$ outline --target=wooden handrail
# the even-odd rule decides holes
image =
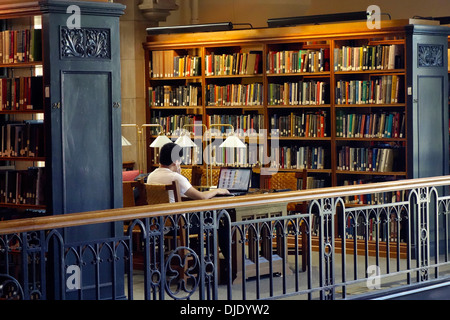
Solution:
[[[146,206],[142,206],[76,213],[4,221],[0,222],[0,234],[6,234],[45,230],[102,223],[122,221],[175,214],[243,207],[276,203],[300,202],[325,198],[332,198],[411,189],[423,187],[434,187],[446,185],[450,185],[450,176],[433,177],[393,181],[345,186],[273,193],[248,195],[241,197],[226,197],[207,200],[199,200]]]

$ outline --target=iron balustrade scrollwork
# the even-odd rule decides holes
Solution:
[[[232,200],[209,200],[183,204],[147,206],[134,209],[116,209],[103,212],[71,214],[69,223],[62,216],[52,219],[52,227],[42,227],[30,224],[40,219],[0,222],[0,299],[72,299],[223,300],[274,299],[349,299],[365,297],[414,284],[427,284],[434,280],[450,280],[450,218],[449,176],[345,188],[331,188],[288,192],[275,195],[237,197]],[[122,224],[124,230],[113,237],[94,239],[72,243],[65,240],[63,228],[74,228],[91,220],[95,223],[111,221]],[[300,210],[287,215],[269,214],[236,221],[233,208],[259,206],[265,202],[269,209],[272,203],[309,202]],[[401,198],[393,196],[383,203],[356,204],[347,202],[346,197],[361,194],[397,193],[403,191]]]

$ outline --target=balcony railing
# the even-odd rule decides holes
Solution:
[[[447,279],[450,270],[449,249],[450,176],[443,176],[363,185],[273,193],[207,200],[60,215],[0,222],[0,299],[143,299],[152,300],[175,299],[207,300],[286,299],[345,299],[369,297],[375,293],[389,292],[397,288]],[[109,223],[115,227],[116,236],[85,241],[70,242],[65,239],[66,229]],[[303,204],[297,212],[284,212],[285,205],[292,202]],[[370,199],[370,204],[349,204],[349,200]],[[238,215],[243,209],[247,214]]]

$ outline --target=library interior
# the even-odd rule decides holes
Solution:
[[[0,6],[0,300],[357,300],[450,299],[450,64],[450,2],[439,0],[422,1],[388,1],[230,0],[68,0],[4,0]]]

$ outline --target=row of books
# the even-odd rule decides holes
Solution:
[[[337,170],[355,171],[384,172],[393,172],[394,168],[394,159],[399,158],[399,149],[386,147],[357,147],[343,146],[338,151],[338,159]],[[405,165],[397,159],[398,165]]]
[[[270,118],[270,126],[271,132],[276,131],[280,137],[326,137],[327,135],[328,112],[324,110],[320,110],[316,111],[310,111],[299,113],[291,113],[287,115],[281,115],[273,114]]]
[[[343,200],[347,204],[363,204],[372,205],[392,203],[406,201],[408,194],[406,190],[397,190],[399,191],[386,192],[371,194],[366,194],[350,196],[344,196]],[[363,184],[369,182],[375,182],[371,180],[369,181],[366,180],[359,179],[355,180],[344,180],[343,185],[345,186],[352,185],[356,185]]]
[[[371,80],[352,80],[348,81],[342,80],[337,81],[335,91],[335,104],[392,104],[402,102],[399,98],[400,92],[401,90],[400,77],[396,75],[387,75]]]
[[[197,56],[185,55],[180,56],[173,50],[156,50],[152,51],[152,55],[150,64],[150,68],[152,77],[158,78],[163,77],[178,77],[201,76],[201,57]]]
[[[248,75],[259,74],[261,71],[261,60],[262,52],[258,51],[252,51],[248,53],[216,54],[212,53],[205,56],[205,72],[206,76],[238,75]]]
[[[267,65],[266,72],[270,74],[297,73],[306,72],[319,72],[330,71],[330,53],[328,48],[321,49],[315,50],[295,50],[273,51],[269,51],[267,56],[266,67]]]
[[[207,106],[258,106],[263,104],[263,85],[260,83],[253,83],[251,84],[229,84],[224,86],[209,84],[206,89],[205,102]]]
[[[6,30],[0,32],[0,63],[7,64],[25,62],[41,61],[42,57],[42,46],[41,29],[26,29],[22,30]]]
[[[364,240],[373,241],[378,240],[382,242],[390,241],[391,242],[405,242],[406,238],[402,230],[408,226],[403,224],[407,221],[402,220],[399,225],[398,221],[393,213],[390,217],[377,217],[373,216],[367,217],[363,215],[359,215],[355,217],[352,215],[347,216],[345,228],[345,235],[347,239]]]
[[[181,115],[177,114],[173,115],[165,116],[159,111],[152,111],[151,124],[159,124],[162,126],[163,130],[166,135],[180,135],[181,131],[185,125],[191,125],[195,123],[201,123],[201,116],[197,115],[187,114],[186,115],[182,114]],[[159,129],[151,129],[150,132],[154,135],[159,133]],[[195,127],[191,126],[184,128],[189,131],[194,131]]]
[[[206,116],[206,125],[209,129],[212,124],[231,124],[238,136],[246,136],[254,134],[261,134],[264,128],[264,115],[260,114],[232,114],[215,114]],[[231,129],[226,126],[216,126],[214,127],[224,133]]]
[[[171,73],[167,76],[179,77],[201,76],[201,57],[197,56],[191,56],[187,55],[185,56],[174,56],[173,60],[173,73]]]
[[[305,179],[307,179],[306,185],[306,189],[313,189],[320,188],[324,188],[329,186],[329,184],[325,179],[317,177],[309,176]],[[298,178],[297,181],[297,190],[302,190],[303,186],[303,178]]]
[[[31,167],[26,170],[0,170],[0,203],[12,204],[45,205],[44,187],[45,175],[45,168],[41,167]]]
[[[270,167],[280,169],[296,169],[300,170],[307,169],[325,169],[325,161],[327,150],[320,146],[304,146],[293,145],[287,146],[271,147],[271,159]]]
[[[264,146],[246,143],[247,147],[245,148],[220,148],[219,146],[222,141],[221,139],[213,141],[212,145],[207,145],[204,150],[201,145],[191,148],[184,148],[181,163],[184,165],[200,165],[204,163],[213,166],[223,166],[246,167],[253,167],[263,163],[264,150]],[[155,150],[154,155],[154,163],[158,163],[158,154],[159,150]]]
[[[1,143],[0,156],[5,157],[44,157],[44,126],[42,120],[27,120],[22,122],[5,123],[0,125],[0,133]]]
[[[43,109],[43,81],[42,77],[17,77],[15,78],[0,78],[0,110],[32,110]]]
[[[377,70],[385,70],[400,69],[404,68],[403,53],[403,45],[397,44],[393,44],[391,45],[369,45],[353,47],[351,46],[343,46],[340,48],[335,48],[333,53],[334,55],[334,71],[354,71]]]
[[[287,82],[281,84],[273,83],[269,83],[268,88],[268,105],[322,105],[329,101],[327,87],[327,83],[320,81],[309,81]]]
[[[201,98],[200,87],[192,85],[186,86],[165,86],[149,87],[148,91],[149,101],[149,106],[196,106],[200,105]]]
[[[336,137],[353,138],[403,138],[405,135],[405,114],[402,112],[381,112],[366,114],[346,113],[342,110],[336,110]]]
[[[214,166],[227,166],[248,167],[252,167],[257,165],[263,163],[263,154],[264,146],[259,145],[255,144],[250,144],[246,143],[247,147],[245,148],[221,148],[219,147],[221,140],[214,142],[211,146],[207,146],[205,150],[206,154],[202,157],[206,162]]]

